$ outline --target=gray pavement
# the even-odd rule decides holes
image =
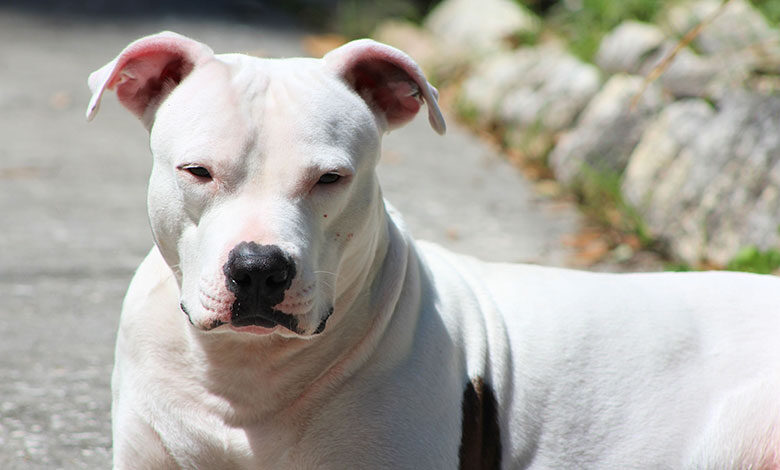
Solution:
[[[240,51],[275,56],[301,55],[301,31],[282,20],[261,26],[191,18],[187,20],[168,15],[155,19],[58,19],[40,14],[23,14],[0,7],[0,220],[0,469],[106,468],[110,466],[110,382],[114,337],[124,290],[134,270],[152,244],[145,212],[145,187],[151,165],[145,130],[132,116],[121,109],[113,95],[107,96],[96,120],[88,125],[83,118],[89,95],[85,82],[88,73],[105,63],[134,38],[168,28],[204,41],[218,52]],[[579,223],[575,210],[536,197],[528,184],[494,152],[452,122],[447,137],[440,138],[420,119],[388,136],[380,171],[387,197],[404,213],[411,229],[419,237],[438,241],[456,250],[489,259],[564,265],[568,254],[559,242],[561,236],[576,231]]]

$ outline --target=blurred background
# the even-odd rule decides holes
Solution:
[[[439,89],[449,128],[444,139],[431,132],[424,116],[386,137],[379,174],[387,198],[403,213],[414,235],[487,259],[616,271],[734,269],[777,274],[780,267],[780,47],[780,0],[622,0],[454,0],[136,1],[0,0],[0,435],[0,469],[105,468],[110,465],[110,379],[115,331],[124,291],[136,267],[152,244],[145,211],[146,183],[151,165],[146,130],[109,95],[92,124],[83,119],[89,96],[85,78],[140,36],[171,29],[206,43],[217,52],[240,52],[268,57],[317,56],[353,38],[369,36],[408,51]]]

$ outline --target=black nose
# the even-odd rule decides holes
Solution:
[[[283,300],[285,291],[289,288],[296,273],[294,263],[277,245],[262,245],[252,242],[241,242],[232,249],[223,268],[226,278],[227,288],[236,295],[236,304],[234,308],[234,315],[241,313],[235,311],[237,306],[239,310],[255,314],[259,311],[266,311]]]

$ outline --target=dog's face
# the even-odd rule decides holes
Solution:
[[[443,123],[435,103],[435,93],[409,59],[391,48],[366,41],[343,46],[322,59],[267,60],[240,55],[213,56],[207,47],[177,35],[165,33],[136,41],[115,60],[89,78],[95,94],[89,113],[94,114],[103,89],[116,86],[120,101],[149,126],[154,163],[147,202],[156,244],[179,280],[181,308],[195,327],[205,330],[308,337],[322,332],[342,293],[361,280],[378,248],[385,215],[374,168],[379,157],[382,132],[413,118],[423,100],[428,101],[432,124],[443,133]]]
[[[234,65],[215,61],[193,72],[188,79],[173,91],[159,111],[151,131],[151,146],[155,161],[149,189],[149,211],[155,238],[169,263],[177,267],[181,277],[181,306],[195,325],[206,330],[225,323],[275,329],[283,334],[311,334],[321,328],[334,306],[337,287],[356,276],[349,268],[361,265],[341,261],[370,250],[366,224],[376,222],[380,197],[374,169],[380,150],[380,136],[372,113],[356,94],[333,76],[322,75],[319,62],[308,60],[273,62],[238,57]]]

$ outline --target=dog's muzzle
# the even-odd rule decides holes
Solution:
[[[285,292],[290,286],[296,274],[295,263],[277,245],[263,245],[252,242],[241,242],[232,249],[223,268],[226,279],[227,289],[235,295],[235,300],[232,306],[231,323],[235,326],[248,326],[252,325],[270,328],[279,325],[299,334],[298,319],[291,315],[272,308],[283,301]]]

